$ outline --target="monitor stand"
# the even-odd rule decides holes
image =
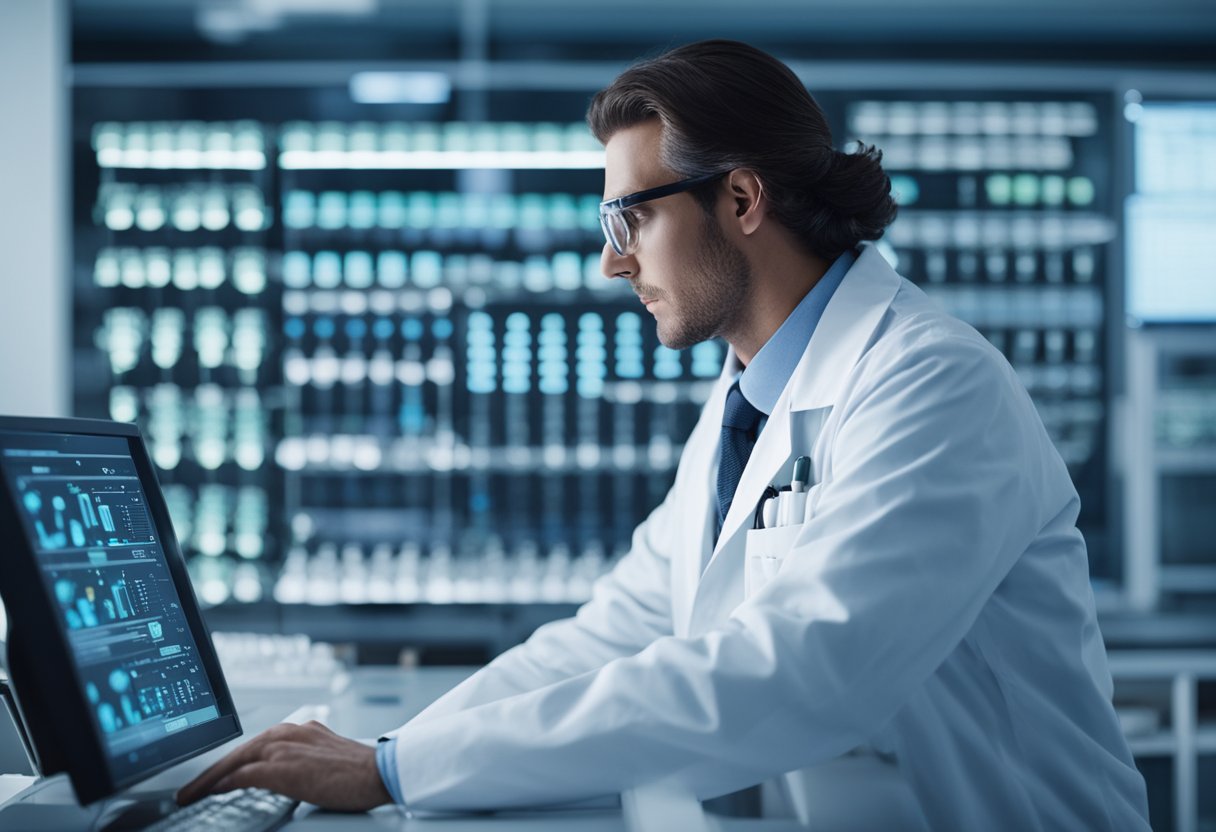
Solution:
[[[126,803],[113,818],[102,827],[100,832],[125,832],[143,829],[175,811],[179,808],[174,799],[175,790],[166,790],[158,792],[146,792],[110,799],[114,803]]]
[[[0,666],[0,702],[3,706],[3,712],[9,720],[0,724],[0,737],[4,747],[0,754],[0,772],[7,774],[38,774],[37,755],[22,718],[4,668]],[[4,642],[0,640],[0,655],[5,652]]]

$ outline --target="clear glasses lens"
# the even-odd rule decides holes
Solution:
[[[601,215],[601,224],[606,240],[618,255],[624,256],[630,254],[635,238],[626,217],[626,212],[608,212]]]
[[[612,247],[614,251],[620,254],[620,247],[618,242],[614,237],[614,235],[608,214],[601,212],[599,217],[601,228],[607,243]]]

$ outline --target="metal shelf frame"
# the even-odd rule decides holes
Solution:
[[[1140,757],[1172,756],[1174,815],[1176,832],[1197,832],[1200,827],[1199,807],[1200,789],[1198,770],[1200,756],[1216,754],[1216,726],[1199,723],[1198,702],[1198,685],[1216,680],[1216,651],[1202,650],[1178,651],[1112,651],[1109,655],[1109,667],[1115,682],[1117,702],[1121,683],[1150,682],[1169,686],[1169,729],[1149,735],[1128,737],[1133,754]]]
[[[1216,591],[1216,557],[1211,564],[1182,567],[1161,563],[1161,475],[1181,473],[1216,473],[1216,448],[1179,449],[1162,447],[1157,437],[1158,394],[1162,388],[1162,359],[1184,356],[1216,356],[1216,327],[1128,328],[1125,345],[1127,362],[1126,417],[1120,441],[1124,475],[1125,597],[1129,607],[1139,612],[1157,609],[1165,592],[1191,591]]]

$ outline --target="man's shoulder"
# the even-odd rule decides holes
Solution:
[[[971,325],[950,314],[935,300],[906,279],[900,278],[901,284],[855,369],[857,380],[898,372],[909,374],[909,379],[921,371],[950,368],[969,374],[980,374],[993,384],[1008,388],[1020,388],[1020,383],[1004,355]]]
[[[975,351],[997,356],[1002,354],[973,326],[948,312],[940,302],[916,285],[901,276],[900,286],[889,306],[882,322],[876,331],[873,345],[901,342],[905,348],[913,346],[917,349]]]

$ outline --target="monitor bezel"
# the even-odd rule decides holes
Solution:
[[[95,730],[84,691],[77,684],[63,685],[62,673],[54,669],[73,667],[71,645],[45,587],[34,549],[28,541],[18,511],[18,503],[5,476],[0,476],[0,531],[11,543],[1,554],[0,591],[9,620],[9,656],[23,655],[27,678],[17,678],[10,663],[11,684],[39,757],[56,761],[52,768],[66,770],[78,801],[84,805],[109,796],[242,735],[239,718],[181,552],[155,470],[137,425],[99,420],[0,416],[0,435],[13,432],[125,438],[165,555],[166,564],[182,604],[183,612],[198,649],[198,656],[212,686],[219,718],[181,731],[176,740],[194,739],[189,749],[125,776],[114,776],[102,739]],[[37,593],[21,591],[33,582],[40,588]]]

